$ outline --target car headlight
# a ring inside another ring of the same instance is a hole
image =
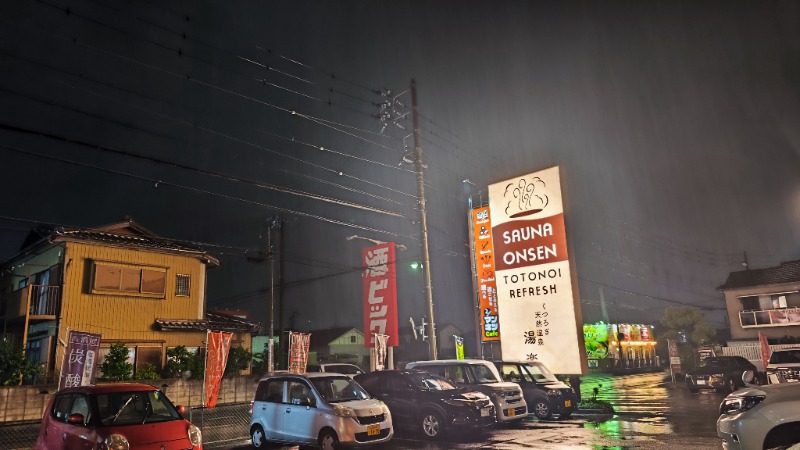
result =
[[[341,405],[333,404],[334,414],[340,417],[356,417],[355,411],[351,408]]]
[[[720,414],[736,414],[751,409],[765,399],[765,395],[753,395],[749,396],[743,396],[728,398],[724,399],[720,406]]]
[[[190,424],[188,431],[188,437],[193,446],[200,446],[202,442],[202,435],[201,431],[196,425]]]
[[[124,435],[118,434],[112,434],[107,436],[104,442],[105,446],[107,450],[129,450],[129,443]]]
[[[561,395],[561,391],[558,389],[548,389],[546,394],[550,396],[557,396]]]

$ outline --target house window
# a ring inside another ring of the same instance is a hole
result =
[[[350,338],[350,343],[356,343],[357,341],[357,336],[353,335],[351,335]]]
[[[117,293],[139,295],[155,297],[163,297],[165,293],[166,281],[166,268],[138,266],[96,261],[93,265],[92,293]]]
[[[190,283],[191,279],[190,275],[180,274],[176,274],[176,289],[175,296],[190,296]]]

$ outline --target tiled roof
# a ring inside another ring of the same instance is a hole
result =
[[[238,332],[245,332],[258,333],[262,331],[262,324],[255,323],[236,317],[216,312],[206,312],[206,319],[165,319],[157,318],[155,322],[158,329],[164,331],[172,331],[193,330],[204,331],[208,329],[215,331]]]
[[[739,288],[752,287],[787,283],[800,282],[800,260],[781,263],[781,266],[762,269],[747,270],[730,273],[725,283],[717,288],[717,290],[726,290]]]
[[[166,250],[171,252],[186,253],[201,260],[205,263],[214,266],[219,266],[219,261],[197,247],[163,238],[153,233],[130,219],[125,221],[96,228],[82,228],[48,227],[38,228],[37,232],[51,241],[62,239],[73,239],[83,241],[91,241],[133,248],[160,250]]]

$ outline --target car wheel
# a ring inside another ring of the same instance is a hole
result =
[[[263,429],[260,425],[255,425],[251,431],[251,436],[252,444],[254,448],[265,448],[267,443]]]
[[[441,417],[441,415],[433,411],[426,411],[421,416],[420,424],[423,435],[427,438],[432,439],[440,436],[444,428],[444,423]]]
[[[319,447],[323,450],[335,450],[339,448],[339,442],[337,434],[333,430],[329,429],[325,429],[320,432],[318,441],[319,443]]]
[[[548,420],[552,417],[552,413],[549,402],[545,400],[534,400],[533,407],[533,411],[536,417],[541,420]]]

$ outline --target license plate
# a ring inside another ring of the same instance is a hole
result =
[[[571,400],[565,400],[564,406],[567,407],[571,407]]]
[[[706,384],[706,380],[698,379],[697,381],[696,379],[696,384],[699,385],[704,385]]]
[[[480,412],[481,417],[486,417],[490,415],[490,413],[489,409],[482,409]]]
[[[515,409],[512,408],[507,410],[507,416],[512,417],[510,416],[515,416],[516,412]]]
[[[380,433],[380,425],[378,424],[367,425],[367,434],[368,436],[372,436],[379,435]]]

